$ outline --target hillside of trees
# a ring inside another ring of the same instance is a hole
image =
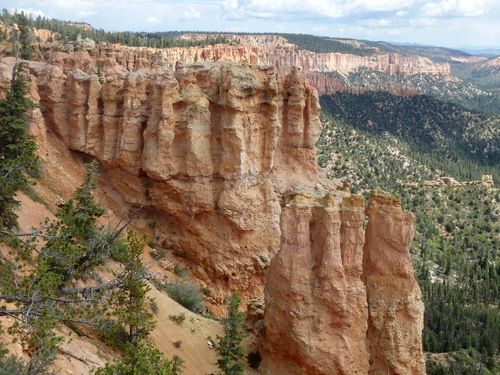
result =
[[[480,180],[482,174],[492,174],[492,165],[477,158],[461,159],[460,140],[453,133],[453,127],[467,126],[460,119],[459,112],[440,112],[443,118],[450,117],[454,124],[439,124],[439,141],[436,146],[436,134],[428,129],[432,117],[429,111],[433,108],[437,111],[450,110],[446,104],[428,104],[429,98],[400,98],[394,101],[384,93],[373,93],[370,97],[347,95],[341,101],[323,97],[323,131],[317,145],[319,163],[332,178],[346,176],[353,191],[367,195],[370,189],[381,189],[390,192],[402,201],[403,208],[416,214],[415,237],[411,247],[412,258],[426,307],[423,339],[424,349],[428,354],[427,370],[429,375],[446,374],[495,374],[499,372],[500,312],[500,190],[486,187],[479,183],[450,186],[434,186],[425,181],[434,181],[446,176],[464,180]],[[435,360],[435,353],[444,353],[445,360]],[[385,111],[385,120],[375,108]]]
[[[50,19],[39,16],[34,18],[30,15],[25,15],[24,13],[14,14],[9,13],[8,9],[3,9],[0,20],[7,24],[18,23],[20,17],[26,20],[26,25],[31,28],[46,29],[58,33],[57,39],[64,40],[75,40],[78,34],[83,38],[89,38],[93,40],[97,43],[119,43],[125,45],[139,47],[167,48],[176,47],[183,47],[202,46],[218,44],[226,44],[231,42],[226,37],[219,35],[209,36],[202,40],[186,40],[179,37],[186,32],[173,31],[161,32],[111,32],[99,29],[80,27],[78,23],[62,21],[55,19]]]
[[[500,76],[498,73],[498,66],[496,69],[478,68],[475,64],[470,64],[455,62],[450,64],[452,74],[467,82],[469,82],[477,85],[480,87],[488,89],[496,89],[500,88]]]
[[[439,101],[427,96],[416,95],[409,97],[403,97],[380,91],[371,91],[362,94],[340,93],[321,97],[321,105],[324,111],[340,121],[351,125],[355,128],[376,135],[387,133],[406,143],[408,155],[431,168],[440,170],[460,180],[479,180],[483,174],[492,175],[496,183],[500,183],[500,117],[488,117],[477,112],[468,111],[461,107]]]
[[[500,86],[496,85],[482,86],[477,84],[474,80],[468,81],[453,76],[445,77],[437,75],[421,74],[417,74],[409,76],[379,72],[368,68],[361,68],[356,72],[342,75],[336,72],[324,72],[329,76],[336,79],[345,87],[363,88],[369,90],[381,90],[390,91],[394,87],[399,87],[409,92],[417,92],[422,95],[426,95],[438,100],[461,106],[471,111],[479,112],[488,115],[496,115],[500,114]],[[488,80],[493,83],[495,81],[485,77],[484,80]],[[473,68],[469,67],[469,71]]]

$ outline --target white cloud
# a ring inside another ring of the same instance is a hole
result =
[[[492,1],[490,0],[443,0],[437,1],[429,2],[422,7],[424,14],[431,17],[452,16],[460,16],[471,17],[485,15],[491,9]]]
[[[314,33],[323,33],[328,30],[328,26],[316,26],[318,27],[313,27],[312,30]]]
[[[84,10],[76,13],[76,19],[80,20],[81,19],[87,18],[94,15],[98,14],[98,12],[93,10]]]
[[[149,16],[146,20],[145,22],[149,24],[156,24],[160,22],[160,19],[154,16]]]
[[[10,13],[19,13],[24,12],[24,14],[29,15],[30,15],[34,18],[35,18],[39,16],[41,17],[45,17],[45,14],[40,10],[36,10],[32,8],[25,9],[23,8],[11,8],[10,11]]]
[[[311,0],[307,1],[301,0],[226,0],[223,7],[225,13],[228,18],[237,18],[250,17],[272,19],[298,20],[316,18],[326,18],[335,19],[355,15],[357,16],[372,12],[388,12],[405,10],[413,6],[414,0]]]
[[[345,1],[345,5],[350,9],[351,13],[370,12],[378,12],[397,11],[403,9],[408,8],[412,6],[414,2],[413,0],[355,0],[353,1]]]
[[[185,20],[201,19],[201,12],[197,11],[192,5],[191,7],[190,5],[189,10],[185,10],[182,14],[182,19]]]

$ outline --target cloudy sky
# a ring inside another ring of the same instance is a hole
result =
[[[478,48],[489,47],[500,47],[500,0],[189,0],[185,1],[173,0],[0,0],[0,7],[12,11],[16,9],[37,15],[64,20],[88,22],[96,28],[112,31],[165,31],[176,30],[304,33],[325,36],[426,44],[449,47],[473,46]]]

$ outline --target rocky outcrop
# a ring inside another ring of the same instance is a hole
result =
[[[424,307],[409,256],[409,247],[413,237],[413,215],[402,213],[399,201],[384,193],[373,192],[366,211],[369,218],[367,229],[363,231],[364,207],[362,196],[328,196],[318,200],[309,196],[299,195],[283,208],[281,221],[282,237],[281,249],[271,263],[266,286],[266,305],[262,338],[262,374],[310,375],[363,374],[385,373],[390,366],[390,374],[425,374],[425,366],[422,355],[421,340]]]
[[[178,63],[173,71],[147,66],[149,60],[135,57],[133,64],[127,55],[105,57],[100,68],[92,54],[80,52],[75,54],[57,53],[51,56],[48,63],[27,62],[31,97],[42,104],[33,117],[33,126],[43,147],[43,133],[54,132],[69,149],[94,157],[101,162],[104,177],[109,183],[108,200],[120,195],[131,206],[144,205],[143,213],[157,243],[183,256],[192,273],[209,291],[212,305],[221,304],[230,291],[239,290],[246,300],[261,297],[267,280],[266,303],[262,332],[262,306],[256,302],[251,324],[262,340],[262,374],[365,374],[383,370],[387,360],[394,374],[425,374],[421,355],[422,303],[409,258],[408,249],[412,234],[412,215],[403,213],[397,201],[381,193],[373,194],[366,213],[370,219],[366,231],[362,229],[365,213],[363,200],[318,177],[315,143],[320,135],[318,92],[308,84],[302,69],[294,68],[285,76],[278,76],[274,66],[216,62],[188,64]],[[0,64],[0,84],[6,87],[14,60],[5,57]]]
[[[263,292],[264,275],[271,258],[279,250],[280,232],[279,223],[282,194],[299,189],[315,189],[317,177],[316,157],[314,145],[321,131],[317,92],[306,83],[301,71],[296,69],[282,79],[277,77],[273,67],[230,63],[177,64],[175,72],[127,71],[117,63],[105,62],[101,78],[87,53],[70,54],[58,53],[51,57],[50,63],[27,63],[27,69],[31,75],[33,96],[44,108],[36,127],[55,132],[68,148],[97,158],[115,189],[131,205],[143,204],[154,219],[154,237],[167,248],[175,249],[190,262],[192,271],[210,290],[213,303],[221,303],[229,291],[240,290],[245,298],[260,297]],[[4,61],[5,71],[10,71],[13,59],[7,57]]]
[[[281,249],[271,263],[266,286],[266,305],[264,321],[265,328],[262,338],[262,374],[284,375],[319,374],[367,374],[369,369],[368,356],[365,340],[367,330],[368,312],[366,306],[366,291],[361,279],[363,254],[363,232],[364,206],[362,196],[345,197],[342,202],[338,202],[339,197],[328,195],[318,201],[307,195],[298,195],[283,209],[281,222],[282,236]]]
[[[424,308],[419,287],[415,279],[409,251],[414,232],[413,228],[414,214],[404,213],[401,209],[400,201],[386,193],[372,191],[366,212],[369,219],[365,234],[363,266],[363,279],[366,285],[369,316],[367,338],[370,354],[370,363],[373,371],[390,367],[390,374],[426,374],[422,350],[421,333],[423,329],[423,314]]]
[[[494,187],[494,181],[492,175],[482,175],[481,181],[468,181],[460,182],[455,179],[451,177],[441,177],[435,180],[427,180],[423,182],[424,186],[432,187],[445,188],[450,188],[454,189],[466,186],[483,186],[489,189]]]

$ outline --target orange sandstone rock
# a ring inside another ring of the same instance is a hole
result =
[[[376,191],[371,194],[367,210],[368,222],[365,238],[363,268],[363,276],[367,290],[369,316],[367,337],[369,345],[371,366],[373,371],[383,372],[390,363],[390,373],[402,375],[407,374],[424,375],[426,371],[422,350],[421,334],[423,329],[423,314],[424,308],[419,287],[414,278],[414,273],[409,254],[409,248],[414,235],[413,227],[414,215],[401,211],[400,201],[386,193]]]
[[[261,373],[265,375],[295,374],[300,375],[373,374],[377,371],[385,372],[389,363],[391,374],[425,374],[425,366],[422,355],[421,334],[423,327],[423,305],[418,285],[414,278],[408,249],[413,236],[413,215],[402,212],[399,201],[382,192],[373,192],[366,211],[369,218],[367,229],[363,231],[364,208],[362,196],[329,195],[319,200],[306,195],[298,195],[283,209],[281,219],[282,239],[281,248],[270,265],[265,293],[266,301],[263,333],[261,337],[262,357]]]
[[[367,328],[368,312],[366,305],[366,290],[361,278],[364,210],[362,196],[349,196],[338,202],[342,197],[329,195],[321,200],[316,200],[309,196],[298,195],[283,209],[281,221],[282,235],[281,249],[271,263],[266,286],[265,330],[262,340],[262,358],[261,374],[284,374],[367,374],[369,369],[369,358],[365,341]]]
[[[109,192],[110,199],[118,194],[132,206],[144,205],[144,216],[149,218],[156,241],[186,257],[192,273],[211,290],[211,303],[221,304],[230,291],[239,290],[246,299],[261,297],[267,279],[264,331],[258,323],[261,312],[255,314],[254,328],[261,333],[262,374],[369,374],[385,369],[386,361],[390,361],[392,374],[425,374],[421,348],[423,308],[408,252],[413,232],[411,215],[402,212],[398,201],[381,192],[373,193],[366,212],[370,220],[364,232],[364,199],[333,189],[333,184],[318,177],[315,143],[321,130],[317,92],[305,80],[304,69],[292,68],[286,76],[277,77],[275,67],[232,63],[177,63],[174,71],[163,70],[162,55],[152,55],[149,49],[109,49],[98,51],[103,67],[99,77],[94,55],[87,53],[54,53],[48,63],[27,62],[30,84],[30,96],[42,104],[44,110],[33,114],[35,132],[43,146],[45,132],[54,132],[69,149],[90,155],[100,161],[106,179],[115,190]],[[7,86],[14,59],[5,57],[0,64],[0,85]]]
[[[240,290],[246,299],[262,296],[265,272],[272,257],[279,248],[280,235],[279,220],[282,194],[305,189],[315,190],[317,175],[315,143],[321,130],[317,92],[306,83],[301,71],[295,70],[288,76],[278,80],[274,67],[229,63],[177,64],[175,72],[127,71],[108,61],[103,62],[103,77],[98,77],[96,68],[89,65],[89,55],[84,53],[73,54],[57,53],[51,59],[52,64],[26,63],[34,81],[34,89],[44,107],[40,129],[55,132],[69,149],[91,155],[99,160],[112,185],[130,205],[144,205],[156,216],[154,234],[158,242],[185,253],[194,273],[212,290],[213,303],[221,303],[229,291]]]

